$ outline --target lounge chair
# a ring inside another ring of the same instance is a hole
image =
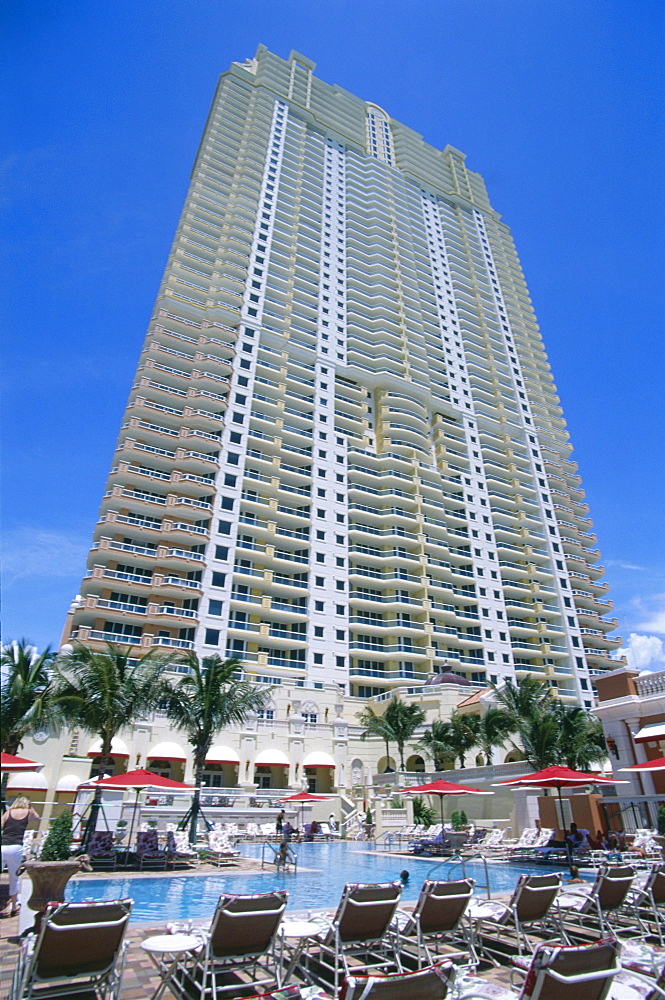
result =
[[[443,1000],[449,994],[455,973],[455,968],[451,962],[444,962],[415,972],[391,974],[384,976],[372,976],[352,975],[345,978],[342,990],[343,1000],[415,1000]]]
[[[483,853],[491,853],[503,851],[503,844],[506,832],[506,828],[495,828],[490,831],[486,839],[478,845],[478,849]]]
[[[166,848],[168,864],[174,865],[179,862],[192,865],[197,865],[200,859],[198,851],[190,846],[187,830],[168,830]]]
[[[659,938],[661,946],[665,945],[665,862],[658,862],[653,865],[644,882],[631,888],[626,899],[626,905],[643,925],[653,925],[655,932]]]
[[[474,945],[472,926],[467,917],[467,911],[473,895],[475,882],[471,878],[454,881],[425,881],[416,905],[410,913],[398,910],[392,927],[397,933],[397,946],[404,948],[410,943],[415,943],[418,967],[448,958],[454,958],[457,965],[477,966],[478,960]],[[453,955],[438,953],[439,944],[456,947]]]
[[[606,1000],[614,977],[620,970],[619,958],[620,944],[614,939],[606,939],[592,944],[577,946],[553,946],[549,944],[540,944],[533,955],[520,992],[506,988],[479,978],[470,979],[462,983],[457,1000],[515,1000],[516,995],[522,1000]]]
[[[226,865],[234,863],[239,856],[241,852],[231,846],[226,832],[221,830],[213,830],[208,833],[207,840],[207,846],[205,850],[206,860],[219,865]]]
[[[411,852],[418,855],[426,854],[429,855],[439,855],[445,853],[452,853],[452,849],[451,842],[445,830],[442,827],[437,834],[430,838],[425,838],[412,842],[410,846]]]
[[[151,829],[144,831],[139,831],[137,835],[136,854],[140,870],[147,868],[161,868],[166,869],[168,857],[167,851],[159,846],[159,841],[158,834],[156,829]]]
[[[345,885],[336,913],[327,921],[328,925],[315,939],[310,956],[319,968],[331,977],[334,996],[338,996],[343,976],[365,970],[381,970],[392,967],[401,973],[402,969],[398,948],[393,954],[391,928],[401,894],[401,886],[395,882],[367,884],[349,883]],[[359,964],[352,970],[349,963],[354,958]],[[317,978],[318,974],[310,964],[310,974]]]
[[[472,903],[468,914],[474,925],[476,937],[481,941],[482,952],[491,956],[493,952],[505,954],[502,948],[497,949],[494,943],[484,940],[484,930],[490,931],[506,944],[516,943],[519,955],[533,952],[534,946],[527,934],[527,930],[537,925],[541,931],[552,936],[553,929],[557,938],[566,941],[558,916],[551,910],[561,888],[561,876],[559,873],[520,875],[510,900],[506,903],[496,900],[485,900]],[[510,933],[506,942],[506,932]]]
[[[42,919],[39,932],[28,936],[22,943],[11,987],[10,1000],[23,1000],[52,998],[80,994],[87,1000],[115,1000],[119,997],[126,945],[124,938],[132,906],[132,899],[124,899],[110,902],[50,904]]]
[[[117,862],[117,856],[114,844],[114,837],[112,832],[107,830],[95,830],[91,835],[88,845],[87,853],[94,870],[106,869],[115,870]]]
[[[585,887],[573,885],[567,887],[561,892],[556,901],[557,910],[567,929],[571,920],[576,921],[581,927],[590,925],[604,935],[617,933],[612,921],[618,916],[626,901],[634,880],[635,870],[629,865],[617,865],[600,868],[590,890],[585,891]]]
[[[276,949],[276,938],[286,906],[288,896],[286,892],[270,892],[256,895],[223,894],[218,901],[209,930],[205,932],[204,944],[200,951],[178,962],[169,980],[169,987],[176,997],[187,1000],[237,996],[239,987],[247,988],[247,984],[242,982],[237,973],[251,971],[250,987],[272,988],[280,986],[280,971]]]

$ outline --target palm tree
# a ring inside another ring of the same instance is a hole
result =
[[[599,719],[579,706],[565,706],[562,702],[556,701],[552,711],[558,723],[560,736],[560,760],[573,769],[588,771],[592,764],[602,762],[608,755],[602,725]]]
[[[506,712],[498,708],[490,707],[485,714],[479,717],[478,732],[478,740],[477,744],[483,752],[487,764],[491,763],[493,748],[503,746],[506,740],[513,730],[512,723]]]
[[[56,715],[51,698],[51,676],[49,668],[55,656],[49,646],[41,653],[24,639],[6,644],[0,652],[0,740],[2,751],[15,755],[21,747],[25,737],[36,731],[39,725],[55,720]],[[3,811],[9,772],[5,771],[2,776],[0,797]]]
[[[454,762],[455,753],[448,739],[449,733],[448,723],[439,720],[434,720],[423,734],[418,744],[419,748],[428,756],[432,758],[435,771],[445,770],[445,765],[449,760]]]
[[[391,728],[394,734],[394,739],[397,744],[400,760],[400,770],[405,771],[404,754],[404,748],[415,732],[425,721],[425,714],[417,705],[404,702],[393,696],[385,711],[384,718]]]
[[[396,734],[385,714],[377,714],[372,707],[368,706],[357,714],[357,718],[365,730],[360,734],[362,740],[375,737],[382,739],[385,743],[386,749],[387,767],[389,770],[390,752],[390,743],[397,741]]]
[[[6,644],[0,652],[1,681],[0,692],[1,727],[0,736],[3,751],[15,755],[21,747],[24,738],[36,730],[39,725],[52,719],[55,714],[51,699],[52,689],[50,667],[54,659],[54,654],[49,646],[41,653],[24,639]]]
[[[501,687],[494,687],[499,708],[503,710],[513,723],[515,732],[522,720],[534,716],[538,716],[542,711],[546,711],[552,704],[552,698],[550,690],[543,682],[527,674],[515,684],[509,677]]]
[[[199,659],[194,651],[183,656],[181,660],[189,669],[176,685],[167,689],[164,700],[164,708],[169,719],[185,733],[194,753],[195,787],[192,805],[188,815],[190,844],[196,845],[198,818],[200,811],[200,792],[205,761],[215,736],[229,724],[242,724],[250,714],[265,707],[271,697],[271,689],[235,679],[241,663],[235,659],[223,660],[216,654]]]
[[[521,744],[512,743],[515,749],[522,750],[529,764],[538,771],[559,763],[561,753],[560,724],[553,712],[549,711],[525,717],[520,723],[517,731]]]
[[[66,652],[60,654],[55,661],[56,678],[53,695],[56,706],[64,721],[101,739],[100,764],[100,778],[112,769],[111,745],[113,739],[119,732],[154,710],[162,697],[163,686],[164,657],[152,650],[138,659],[115,644],[106,643],[106,651],[97,651],[76,641]],[[101,803],[102,789],[97,787],[83,838],[83,850],[95,828]]]
[[[451,716],[450,720],[446,722],[438,720],[432,723],[430,729],[424,733],[419,745],[428,754],[433,757],[436,770],[442,770],[445,762],[449,760],[455,761],[459,757],[460,765],[464,769],[466,754],[472,749],[479,744],[479,720],[477,716],[471,715],[460,715],[455,711]]]

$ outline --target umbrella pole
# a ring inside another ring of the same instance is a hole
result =
[[[133,832],[141,789],[137,787],[136,792],[136,797],[132,814],[129,833],[125,851],[125,865],[127,865],[127,861],[131,848]]]

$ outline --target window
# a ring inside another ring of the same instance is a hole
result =
[[[228,473],[225,473],[224,478],[224,486],[236,487],[237,477]]]
[[[324,602],[322,601],[317,601],[319,600],[315,601],[315,611],[319,612],[323,612],[324,610]]]
[[[345,630],[341,629],[336,629],[336,639],[340,641],[344,641],[345,637]]]
[[[220,572],[212,572],[212,580],[211,582],[213,587],[220,587],[220,588],[225,586],[225,574]]]
[[[206,629],[204,641],[205,645],[216,646],[219,644],[220,630],[214,629]]]
[[[324,632],[324,631],[323,627],[319,626],[315,626],[314,629],[314,636],[317,638],[323,638]]]
[[[345,657],[343,656],[336,656],[335,658],[336,666],[342,669],[345,665]]]
[[[232,526],[231,522],[225,521],[219,521],[218,525],[218,529],[219,533],[230,535]]]
[[[313,653],[313,660],[314,664],[319,665],[323,665],[323,654],[319,653]],[[316,716],[314,716],[314,722],[316,722]],[[303,713],[303,715],[307,716],[307,713]]]
[[[237,424],[242,424],[244,421],[244,415],[241,413],[233,412],[232,417],[233,422]]]
[[[214,616],[221,616],[222,612],[222,601],[218,600],[209,600],[208,611],[209,615]]]
[[[234,453],[232,452],[227,454],[227,462],[232,465],[238,465],[240,457],[239,453]]]
[[[325,583],[325,581],[324,577],[319,576],[315,576],[315,585],[318,587],[323,587]]]
[[[226,560],[228,557],[229,548],[225,546],[219,546],[219,545],[215,547],[215,559],[222,560]]]

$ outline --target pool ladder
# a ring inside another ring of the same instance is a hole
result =
[[[266,865],[270,866],[274,865],[277,872],[288,870],[289,865],[292,869],[294,874],[297,873],[298,856],[289,845],[288,850],[286,865],[276,865],[276,859],[279,853],[279,848],[268,841],[262,842],[261,859],[261,869],[265,869]],[[266,848],[269,848],[272,853],[266,860]]]
[[[466,862],[480,859],[483,863],[485,874],[485,883],[477,886],[486,890],[487,898],[491,899],[491,891],[489,879],[489,872],[486,859],[482,853],[478,853],[464,857],[460,854],[456,854],[433,865],[427,872],[426,878],[430,879],[435,871],[446,866],[447,868],[447,882],[452,880],[453,869],[461,867],[463,879],[467,877],[466,870]]]

